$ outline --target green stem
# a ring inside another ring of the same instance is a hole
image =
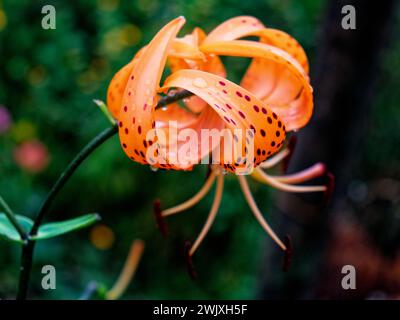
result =
[[[80,165],[97,147],[101,145],[111,137],[115,135],[118,131],[117,126],[113,126],[106,129],[97,136],[88,144],[82,149],[72,161],[61,175],[52,188],[48,194],[39,211],[29,235],[32,236],[36,235],[37,231],[43,220],[43,219],[50,209],[53,202],[56,197],[60,191],[75,171]]]
[[[61,175],[52,188],[44,201],[34,222],[34,224],[29,234],[29,236],[35,236],[45,216],[49,211],[54,200],[58,194],[75,171],[86,158],[98,147],[118,132],[118,127],[114,125],[111,127],[106,129],[98,135],[81,150],[71,162],[66,169]],[[18,300],[26,300],[27,295],[34,251],[35,246],[35,242],[29,239],[29,237],[28,238],[22,249],[21,260],[21,264],[17,297]],[[173,95],[160,99],[155,109],[157,109],[169,104],[193,95],[191,92],[184,90],[177,92]]]
[[[33,254],[34,250],[35,242],[28,240],[26,244],[22,248],[21,259],[21,263],[19,279],[18,287],[17,300],[25,300],[27,296],[28,289],[31,271]]]
[[[113,126],[106,129],[97,136],[83,148],[71,162],[66,169],[61,175],[52,188],[44,201],[34,222],[34,224],[29,234],[30,237],[36,235],[37,232],[45,216],[49,211],[54,200],[60,191],[75,171],[80,165],[97,147],[101,145],[111,137],[115,135],[118,131],[117,126]],[[32,264],[35,242],[29,239],[28,239],[27,243],[23,246],[21,258],[21,265],[17,300],[25,300],[27,295],[28,288]]]
[[[192,92],[185,90],[181,90],[176,92],[172,95],[168,95],[159,100],[158,105],[157,103],[156,109],[158,109],[162,107],[177,101],[182,100],[186,98],[190,97],[194,94]]]
[[[0,195],[0,206],[2,206],[7,217],[14,227],[19,234],[22,240],[26,240],[27,239],[27,235],[21,226],[18,222],[14,213],[2,197]]]

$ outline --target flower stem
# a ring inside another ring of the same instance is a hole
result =
[[[158,105],[157,103],[156,109],[158,109],[162,107],[177,101],[182,100],[186,98],[190,97],[194,94],[192,92],[185,90],[181,90],[176,92],[172,95],[168,95],[159,100]]]
[[[28,236],[35,236],[45,216],[49,211],[54,200],[60,191],[72,175],[84,160],[98,147],[118,132],[117,126],[113,126],[106,129],[97,136],[83,148],[71,162],[66,169],[60,176],[48,194],[42,205],[40,210],[34,222],[34,224]],[[27,295],[29,281],[35,244],[33,240],[28,239],[27,243],[23,246],[21,260],[21,264],[19,284],[17,298],[19,300],[25,300]]]
[[[27,235],[21,226],[18,222],[14,213],[2,197],[0,195],[0,206],[3,207],[4,211],[5,214],[16,230],[19,234],[22,240],[26,240],[27,239]]]
[[[38,229],[43,219],[50,209],[53,202],[59,192],[75,171],[80,165],[95,149],[117,133],[117,126],[113,126],[106,129],[97,136],[79,152],[75,158],[71,162],[66,169],[61,175],[52,188],[48,194],[45,200],[42,205],[40,210],[34,222],[34,224],[30,232],[30,236],[36,235]]]
[[[53,186],[43,203],[35,220],[27,240],[22,249],[21,260],[21,264],[17,297],[18,300],[26,300],[28,289],[33,256],[34,252],[35,242],[28,238],[36,234],[45,216],[49,211],[54,200],[58,194],[72,175],[84,160],[98,147],[118,132],[117,124],[106,129],[99,134],[82,149],[71,162]],[[193,95],[191,92],[184,90],[176,92],[174,95],[164,97],[160,99],[156,107],[156,109]]]

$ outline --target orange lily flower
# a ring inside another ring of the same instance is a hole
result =
[[[266,28],[255,18],[246,16],[230,19],[216,28],[208,36],[199,28],[182,38],[176,38],[185,21],[183,17],[175,19],[162,28],[147,46],[143,47],[128,64],[121,69],[113,78],[108,89],[107,102],[109,110],[118,121],[120,141],[124,151],[131,160],[157,168],[180,170],[190,170],[213,151],[211,145],[207,148],[197,148],[186,157],[186,162],[173,162],[174,157],[186,147],[183,141],[173,143],[169,140],[161,142],[161,129],[169,136],[191,129],[199,135],[202,129],[227,129],[233,138],[231,142],[241,143],[238,157],[233,162],[225,161],[226,152],[221,152],[218,164],[212,164],[210,174],[204,185],[194,197],[175,207],[162,211],[159,202],[154,205],[159,224],[162,228],[162,218],[188,209],[200,201],[208,192],[216,180],[215,197],[207,220],[200,234],[192,246],[186,248],[189,265],[193,255],[210,229],[220,206],[223,192],[225,172],[237,173],[238,169],[257,167],[252,173],[252,177],[259,181],[288,192],[327,192],[328,186],[298,186],[297,184],[325,174],[325,166],[319,164],[296,174],[284,176],[272,176],[263,171],[274,166],[289,156],[291,149],[287,148],[279,152],[284,143],[287,131],[300,129],[310,120],[313,107],[312,89],[309,83],[307,58],[303,50],[293,38],[281,31]],[[220,59],[220,55],[240,56],[253,58],[240,86],[226,79],[225,69]],[[279,238],[265,220],[255,202],[244,175],[237,176],[244,195],[253,213],[263,228],[287,254],[290,250]],[[168,92],[172,87],[189,91],[195,95],[184,101],[186,109],[175,103],[156,110],[157,103],[162,93]],[[172,72],[160,88],[160,82],[167,60]],[[247,36],[258,36],[261,42],[236,40]],[[175,121],[175,134],[168,124],[171,119]],[[240,136],[236,135],[237,130],[247,133]],[[250,137],[254,144],[248,148]],[[225,138],[220,138],[220,146]]]

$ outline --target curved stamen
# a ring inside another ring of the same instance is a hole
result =
[[[122,271],[117,281],[114,285],[111,290],[107,292],[106,296],[108,300],[115,300],[119,298],[123,293],[128,286],[132,279],[135,273],[139,263],[144,250],[144,242],[141,240],[136,240],[132,243],[129,254]]]
[[[270,237],[284,250],[286,250],[286,246],[284,244],[278,237],[266,221],[262,215],[252,195],[246,179],[245,176],[238,176],[239,182],[244,195],[246,200],[248,203],[254,215],[260,224]]]
[[[271,168],[278,164],[280,162],[286,157],[290,154],[290,150],[287,148],[286,148],[275,155],[269,159],[261,163],[259,167],[266,169]]]
[[[223,192],[224,180],[224,176],[222,173],[218,173],[216,186],[215,195],[211,209],[206,222],[198,237],[191,248],[188,255],[192,256],[195,252],[207,234],[211,227],[213,223],[221,202]]]
[[[283,191],[299,193],[316,192],[323,192],[327,190],[327,186],[297,186],[281,182],[278,180],[262,171],[260,168],[256,168],[252,173],[252,177],[259,181],[263,183],[271,186],[277,189],[279,189]]]
[[[295,184],[310,180],[314,178],[320,177],[326,173],[326,166],[321,163],[317,163],[312,166],[306,169],[296,173],[287,175],[279,176],[273,176],[269,175],[274,179],[279,181],[279,182],[291,184]]]
[[[186,210],[198,203],[207,194],[216,178],[216,175],[213,169],[211,172],[205,183],[202,188],[198,191],[198,193],[188,200],[174,207],[164,210],[161,215],[164,217],[175,214],[182,211]]]

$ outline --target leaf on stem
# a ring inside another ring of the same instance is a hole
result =
[[[0,237],[2,237],[9,241],[16,242],[22,244],[23,244],[23,241],[15,228],[4,213],[0,213]],[[33,221],[29,218],[24,216],[18,215],[15,216],[15,217],[25,232],[29,232],[33,225]]]
[[[64,221],[58,222],[54,222],[45,224],[39,227],[38,231],[36,235],[31,237],[32,240],[41,240],[55,237],[67,233],[87,227],[100,220],[100,215],[96,214],[89,214],[76,218]]]

